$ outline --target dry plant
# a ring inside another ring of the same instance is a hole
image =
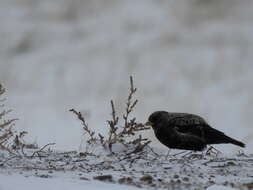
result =
[[[27,133],[26,131],[22,131],[18,133],[16,130],[15,132],[13,128],[17,119],[5,119],[6,117],[12,110],[9,110],[5,109],[5,106],[3,102],[7,99],[3,98],[2,97],[6,91],[0,83],[0,150],[4,150],[9,152],[9,153],[14,156],[10,157],[13,158],[17,157],[22,158],[23,156],[28,157],[24,152],[24,148],[31,149],[38,149],[38,145],[36,143],[30,144],[26,143],[23,138]],[[34,155],[39,155],[39,154],[44,148],[37,151],[35,151],[31,157],[34,157]],[[48,144],[51,145],[53,144]]]
[[[145,146],[151,142],[146,139],[144,139],[140,136],[132,141],[127,141],[126,137],[134,137],[137,132],[149,129],[149,127],[147,127],[141,123],[137,123],[135,117],[131,118],[130,119],[130,115],[133,111],[138,102],[138,100],[133,98],[133,97],[137,90],[138,89],[134,87],[133,79],[131,75],[130,78],[130,88],[128,96],[126,103],[125,113],[123,115],[124,125],[121,127],[117,127],[118,122],[119,118],[116,114],[115,108],[114,105],[113,100],[111,100],[111,105],[112,113],[111,111],[112,119],[107,121],[109,125],[110,128],[109,133],[108,145],[110,150],[111,150],[113,144],[117,143],[117,142],[122,144],[126,146],[130,143],[133,144],[138,145],[136,151],[139,150],[141,151],[140,147],[142,147],[141,141],[142,143],[143,141]]]
[[[6,106],[2,103],[6,100],[3,98],[1,99],[0,100],[0,136],[0,149],[5,150],[7,150],[9,153],[11,150],[11,145],[10,147],[11,141],[11,139],[14,135],[13,126],[15,125],[15,121],[18,119],[5,119],[6,115],[11,112],[11,110],[7,110],[3,107]],[[0,84],[0,97],[2,97],[5,92],[5,88]]]
[[[144,147],[152,141],[144,138],[140,135],[138,137],[134,136],[139,132],[150,128],[141,123],[137,123],[136,118],[134,117],[130,117],[139,100],[132,98],[138,89],[134,87],[133,79],[130,75],[130,88],[126,104],[125,112],[122,117],[123,121],[123,126],[119,125],[119,117],[116,112],[113,100],[110,101],[111,107],[111,119],[107,121],[109,129],[108,136],[104,136],[98,133],[97,134],[89,128],[87,123],[85,119],[82,114],[74,109],[68,110],[74,113],[81,122],[83,126],[84,134],[88,134],[89,138],[86,143],[99,142],[104,148],[108,148],[112,153],[112,148],[113,144],[119,143],[127,147],[130,145],[134,145],[133,153],[142,151]]]
[[[84,134],[88,134],[89,138],[90,139],[86,142],[91,143],[92,143],[92,142],[97,140],[97,138],[95,136],[95,132],[89,129],[88,124],[85,119],[81,113],[82,112],[78,112],[74,109],[73,109],[69,110],[69,111],[74,113],[77,117],[79,121],[80,120],[83,126],[83,128]]]

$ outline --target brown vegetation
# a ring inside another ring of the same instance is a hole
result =
[[[140,135],[137,137],[135,136],[137,132],[149,129],[149,128],[142,124],[137,122],[135,117],[130,117],[132,113],[138,102],[138,100],[133,98],[133,97],[137,90],[134,86],[133,79],[134,78],[130,77],[130,88],[126,104],[125,112],[122,117],[123,121],[123,126],[119,126],[119,117],[116,112],[113,100],[110,101],[111,107],[111,119],[107,120],[109,131],[108,136],[104,136],[99,133],[97,134],[89,128],[87,123],[85,119],[82,114],[74,109],[69,110],[74,113],[81,122],[83,126],[84,133],[90,136],[86,143],[99,142],[104,148],[108,148],[112,153],[112,148],[113,144],[120,143],[126,147],[130,145],[135,145],[135,149],[134,152],[138,152],[142,150],[146,145],[150,143],[149,139],[145,139]]]
[[[2,98],[4,93],[5,93],[5,89],[0,83],[0,149],[6,150],[10,152],[11,147],[10,144],[10,140],[13,136],[14,135],[13,130],[13,126],[15,125],[15,121],[18,119],[5,119],[6,115],[12,111],[10,110],[6,110],[3,103],[5,100],[6,99]]]

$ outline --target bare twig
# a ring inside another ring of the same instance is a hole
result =
[[[87,142],[95,141],[96,139],[94,135],[95,135],[95,132],[90,130],[86,121],[85,122],[85,118],[82,116],[81,112],[78,112],[74,109],[70,109],[69,111],[74,113],[77,117],[82,123],[84,132],[88,134],[90,137],[90,138]]]
[[[110,151],[112,147],[112,143],[113,145],[116,141],[117,135],[116,131],[117,133],[118,128],[116,127],[118,123],[119,119],[118,115],[117,117],[116,114],[116,113],[113,100],[111,100],[111,107],[112,111],[111,116],[112,114],[112,118],[111,120],[107,120],[107,122],[109,126],[110,130],[109,131],[108,144]]]
[[[136,118],[129,119],[130,114],[132,113],[134,109],[138,102],[138,100],[137,99],[133,99],[133,95],[136,93],[137,89],[137,88],[134,87],[133,78],[134,77],[130,76],[130,89],[126,104],[125,114],[123,114],[124,123],[124,127],[123,130],[120,135],[124,136],[125,135],[134,135],[136,132],[148,129],[150,129],[144,125],[140,123],[136,123]]]
[[[45,145],[37,151],[33,152],[33,154],[29,157],[32,158],[37,154],[40,158],[41,157],[40,154],[46,147],[51,146],[56,144],[54,143],[49,143]]]
[[[189,151],[185,150],[187,151],[182,151],[178,153],[172,155],[173,157],[183,154],[187,152],[187,155]],[[190,152],[191,154],[191,151]]]
[[[148,144],[152,142],[150,141],[146,141],[146,142],[142,144],[140,143],[138,143],[138,144],[133,151],[127,154],[128,155],[137,153],[143,151],[144,147],[148,145]]]
[[[13,110],[3,110],[0,114],[0,119],[4,118],[2,117],[4,116],[11,112]],[[3,107],[3,106],[2,105],[2,107]]]
[[[99,132],[98,137],[99,135],[101,146],[102,144],[104,148],[105,144],[104,136],[102,136]]]
[[[137,90],[138,89],[134,87],[133,80],[132,76],[130,76],[130,92],[127,99],[126,106],[126,112],[123,116],[123,118],[125,122],[125,128],[129,127],[128,118],[130,113],[131,113],[138,102],[137,98],[136,100],[132,100],[134,94]]]
[[[13,124],[13,122],[17,120],[18,119],[12,119],[10,120],[4,121],[4,123],[0,124],[0,129],[2,129],[6,127],[7,126],[9,126]]]
[[[2,162],[1,161],[0,166],[4,166],[7,162],[15,158],[17,158],[17,155],[13,155],[15,156],[12,156],[8,158]]]

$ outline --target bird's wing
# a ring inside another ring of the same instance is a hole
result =
[[[177,146],[175,148],[183,149],[194,150],[200,151],[204,149],[206,145],[206,143],[204,139],[197,135],[190,133],[183,133],[175,129],[176,134],[175,137],[174,141],[177,143],[175,143]]]
[[[208,126],[208,125],[204,119],[199,116],[191,114],[185,114],[173,118],[169,120],[169,124],[168,122],[169,127],[174,127],[178,132],[187,134],[194,135],[199,137],[203,137],[204,135],[204,127]]]

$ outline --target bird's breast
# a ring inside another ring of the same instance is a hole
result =
[[[160,142],[165,145],[168,146],[173,143],[173,137],[174,133],[162,128],[156,128],[158,129],[154,129],[155,135]]]

